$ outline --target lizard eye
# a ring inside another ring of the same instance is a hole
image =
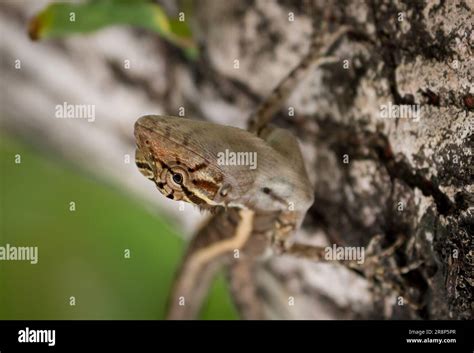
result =
[[[173,181],[180,186],[183,181],[183,177],[181,173],[174,173],[172,177]]]
[[[164,169],[160,178],[164,179],[169,187],[174,190],[180,191],[182,187],[183,184],[188,180],[188,176],[186,172],[181,168],[175,168],[172,170]]]

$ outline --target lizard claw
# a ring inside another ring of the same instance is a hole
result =
[[[402,267],[399,267],[394,256],[396,251],[401,248],[405,240],[404,236],[398,236],[395,242],[387,248],[382,249],[381,244],[383,237],[380,235],[375,235],[369,242],[367,249],[367,255],[361,265],[357,268],[374,286],[377,282],[380,290],[391,292],[403,297],[410,306],[415,310],[419,310],[421,306],[417,299],[413,299],[409,292],[406,282],[403,276],[409,272],[416,269],[421,266],[424,262],[420,260]]]

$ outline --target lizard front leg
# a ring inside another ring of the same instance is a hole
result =
[[[329,38],[324,42],[320,42],[314,39],[307,54],[289,74],[285,76],[254,112],[250,117],[248,123],[248,130],[259,135],[264,127],[268,124],[274,115],[283,105],[298,85],[311,70],[319,66],[330,63],[336,62],[338,59],[329,55],[335,48],[344,35],[348,33],[350,29],[349,27],[340,27],[335,33],[331,34]]]
[[[170,298],[167,319],[192,319],[197,317],[198,313],[214,275],[222,265],[230,260],[235,249],[241,249],[247,241],[252,232],[254,212],[247,209],[225,211],[221,209],[211,221],[200,230],[191,243],[175,281],[174,287]]]
[[[271,233],[265,225],[262,228],[262,221],[267,222],[273,220],[273,214],[270,217],[264,216],[257,216],[254,222],[254,230],[252,235],[238,254],[240,255],[234,257],[229,267],[229,280],[232,297],[242,319],[251,320],[257,320],[264,319],[263,303],[257,289],[256,272],[260,263],[265,260],[265,253],[268,248]]]
[[[257,290],[255,275],[258,260],[252,256],[248,258],[244,258],[238,261],[233,261],[229,267],[229,278],[230,288],[234,302],[242,319],[251,320],[259,320],[264,319],[264,315],[260,297]]]

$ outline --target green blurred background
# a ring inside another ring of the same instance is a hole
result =
[[[153,216],[136,200],[100,180],[94,180],[65,163],[37,151],[10,136],[2,134],[0,144],[1,168],[0,246],[7,244],[18,246],[39,246],[39,260],[36,265],[25,261],[0,261],[0,319],[163,319],[172,281],[185,245],[172,225],[159,215]],[[231,302],[222,274],[214,284],[201,315],[201,319],[236,319],[237,315]],[[71,200],[76,202],[76,210],[72,213],[68,207]],[[15,164],[15,157],[18,153],[21,157],[21,164]],[[125,258],[125,249],[130,249],[130,258]],[[75,297],[75,305],[70,305],[70,296]]]

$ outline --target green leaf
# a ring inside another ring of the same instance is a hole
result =
[[[181,22],[176,19],[169,19],[160,6],[145,0],[96,0],[83,3],[55,3],[51,4],[33,18],[29,24],[29,34],[31,39],[35,40],[62,37],[78,33],[89,33],[108,26],[117,25],[128,25],[148,29],[157,33],[162,37],[181,48],[192,58],[197,57],[197,48],[191,37],[191,32],[186,22]]]

